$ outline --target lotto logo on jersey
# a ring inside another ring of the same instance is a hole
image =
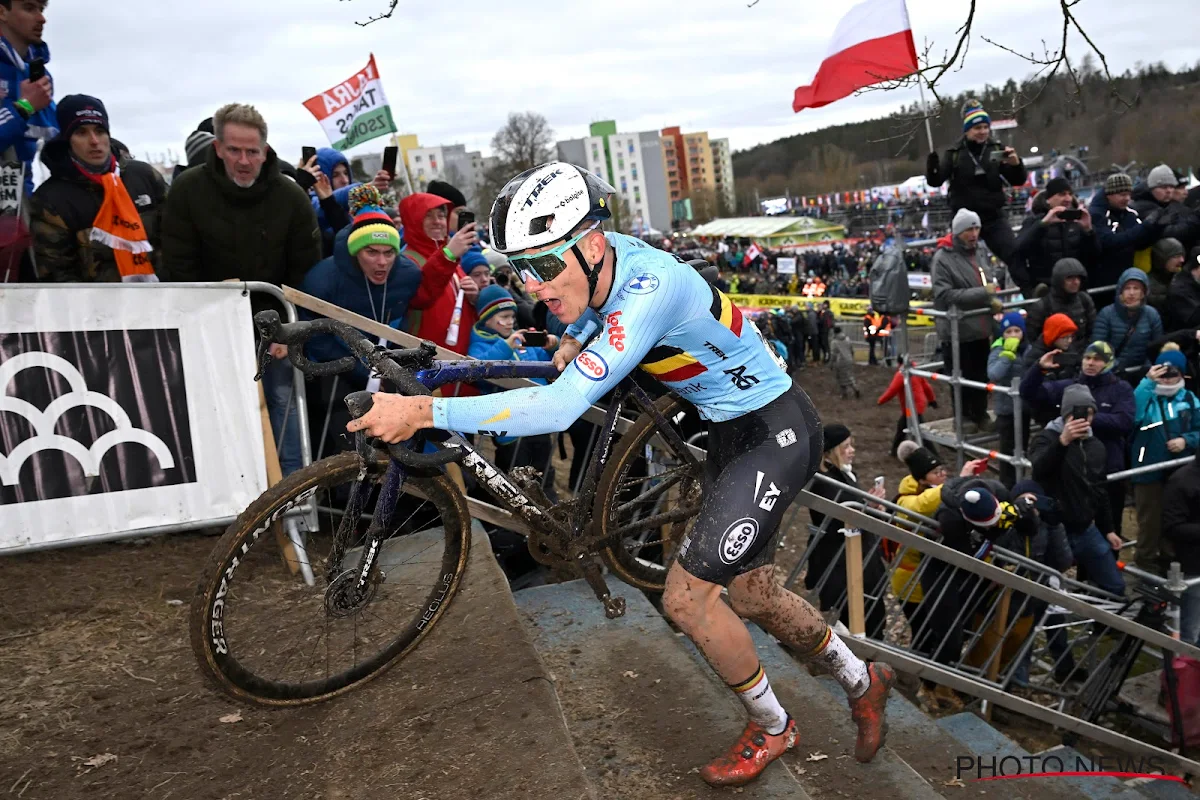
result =
[[[626,286],[626,290],[635,295],[648,294],[656,291],[660,284],[659,278],[653,274],[643,273],[631,279]]]
[[[624,342],[625,338],[625,329],[620,323],[620,318],[623,312],[619,310],[606,315],[605,323],[608,329],[608,341],[611,346],[619,352],[623,352],[625,348]]]
[[[608,374],[609,368],[603,357],[593,351],[588,350],[579,354],[573,363],[578,371],[586,378],[593,381],[602,381]]]
[[[720,558],[726,565],[732,565],[742,558],[749,550],[756,539],[759,531],[758,524],[755,519],[747,517],[736,521],[725,531],[720,544]]]

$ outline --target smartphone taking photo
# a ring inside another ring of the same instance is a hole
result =
[[[315,147],[305,146],[302,149],[302,164],[307,165],[311,159],[316,158],[317,151]]]
[[[521,334],[524,347],[545,347],[548,343],[548,334],[541,331],[526,331]]]
[[[43,59],[34,59],[29,62],[29,81],[35,82],[45,77],[46,75],[45,63]]]
[[[396,146],[387,146],[384,150],[381,169],[394,179],[396,172],[399,148]]]
[[[458,230],[461,230],[470,224],[476,222],[476,216],[474,212],[465,210],[458,211]]]

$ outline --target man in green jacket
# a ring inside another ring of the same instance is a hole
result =
[[[159,275],[162,281],[219,281],[235,279],[299,286],[310,268],[321,259],[321,237],[314,210],[305,192],[279,170],[276,154],[267,146],[267,124],[257,110],[247,104],[228,104],[214,114],[215,142],[202,167],[181,173],[169,190],[162,226],[162,259]],[[294,402],[290,402],[292,371],[285,360],[286,347],[274,345],[271,352],[277,359],[264,375],[264,388],[273,428],[280,445],[280,463],[285,476],[302,465]],[[270,304],[255,300],[255,310]]]

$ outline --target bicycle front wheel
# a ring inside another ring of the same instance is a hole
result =
[[[643,413],[621,438],[599,482],[593,514],[607,543],[601,556],[607,567],[623,581],[646,591],[663,592],[666,573],[677,550],[699,513],[702,499],[703,465],[681,453],[662,436],[652,417]],[[702,448],[706,447],[706,432],[694,407],[674,394],[656,400],[655,406],[682,441]]]
[[[386,458],[365,466],[356,453],[344,453],[319,461],[294,473],[260,496],[225,532],[209,558],[192,603],[190,631],[193,648],[203,672],[225,692],[242,700],[270,706],[296,706],[320,701],[352,689],[392,667],[412,651],[442,617],[458,589],[469,555],[470,519],[463,496],[446,476],[407,479],[365,590],[355,587],[365,539],[387,465]],[[305,560],[310,564],[314,586],[288,568]],[[294,529],[307,528],[302,541]]]

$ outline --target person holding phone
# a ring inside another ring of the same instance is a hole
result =
[[[33,192],[32,161],[37,152],[39,141],[52,139],[59,131],[53,99],[53,83],[45,65],[50,61],[49,49],[42,37],[46,23],[46,0],[0,0],[0,91],[0,106],[6,113],[0,114],[0,152],[13,147],[18,158],[26,167],[24,197],[30,197]]]
[[[1025,295],[1030,298],[1037,294],[1039,285],[1051,286],[1051,276],[1055,265],[1064,259],[1073,259],[1081,263],[1087,276],[1098,266],[1099,246],[1091,215],[1078,201],[1068,180],[1059,176],[1046,182],[1045,189],[1037,194],[1017,236],[1014,261],[1010,263],[1010,273]]]
[[[1016,243],[1004,209],[1007,199],[1005,193],[1006,186],[1021,186],[1027,181],[1027,171],[1014,148],[1005,146],[991,136],[990,118],[978,100],[968,99],[963,107],[963,137],[940,158],[937,152],[929,153],[925,178],[931,189],[949,182],[949,200],[953,213],[965,208],[978,215],[981,221],[981,236],[993,254],[1010,265]]]

